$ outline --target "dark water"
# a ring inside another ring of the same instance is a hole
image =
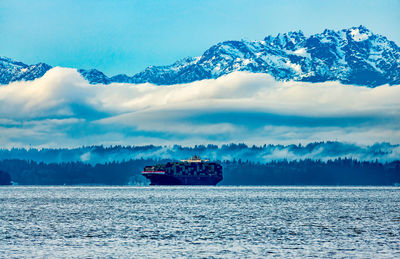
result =
[[[25,257],[134,257],[138,258],[157,257],[221,257],[225,258],[250,257],[312,257],[335,258],[348,257],[371,258],[400,258],[400,188],[337,188],[215,187],[0,187],[0,258]]]

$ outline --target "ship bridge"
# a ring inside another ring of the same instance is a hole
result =
[[[189,159],[185,160],[181,160],[181,162],[196,163],[206,162],[210,161],[206,159],[202,159],[198,156],[196,155],[194,156]]]

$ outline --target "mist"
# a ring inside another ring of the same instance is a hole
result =
[[[244,144],[208,145],[199,145],[191,147],[177,145],[169,146],[156,146],[152,145],[144,146],[89,146],[71,149],[9,149],[4,149],[0,150],[0,160],[6,160],[17,159],[49,163],[81,162],[92,165],[141,159],[170,160],[175,160],[186,159],[194,155],[198,155],[207,159],[221,161],[236,161],[240,160],[245,161],[265,163],[285,160],[289,161],[309,159],[325,161],[340,158],[345,158],[354,159],[362,161],[372,161],[389,162],[398,160],[400,153],[400,145],[394,145],[387,143],[378,143],[368,146],[337,142],[316,142],[305,145],[276,145],[248,146]]]
[[[267,74],[256,74],[244,72],[235,72],[217,79],[204,80],[186,84],[166,86],[158,86],[150,84],[130,84],[90,85],[75,69],[56,67],[47,72],[42,78],[26,82],[16,82],[0,87],[0,147],[5,148],[19,147],[30,148],[41,148],[76,147],[94,145],[171,145],[178,144],[188,146],[208,143],[221,145],[227,143],[245,143],[250,145],[277,144],[304,144],[325,141],[334,141],[364,145],[385,142],[395,144],[400,144],[400,85],[371,88],[359,86],[343,85],[337,82],[309,83],[288,81],[284,82],[277,81]]]

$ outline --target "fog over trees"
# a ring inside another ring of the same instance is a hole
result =
[[[124,160],[149,159],[165,159],[176,160],[185,159],[195,155],[212,160],[227,160],[240,159],[263,163],[279,160],[300,160],[309,159],[326,161],[330,159],[335,159],[341,157],[346,157],[364,161],[373,161],[377,159],[380,162],[388,162],[400,159],[400,145],[394,145],[387,143],[377,143],[373,145],[361,145],[339,142],[330,141],[326,142],[315,142],[304,145],[300,144],[296,145],[259,145],[233,144],[215,145],[211,144],[207,145],[181,146],[182,145],[162,146],[149,145],[143,146],[86,146],[75,148],[59,148],[55,149],[49,148],[38,149],[34,148],[27,149],[23,148],[4,149],[0,149],[0,160],[9,159],[14,159],[31,160],[39,162],[53,163],[74,162],[82,162],[92,164],[111,162],[120,162]]]
[[[325,161],[308,159],[295,161],[282,160],[265,163],[238,160],[228,161],[217,161],[223,165],[223,179],[219,185],[341,185],[392,185],[400,183],[400,161],[396,161],[384,163],[353,160],[345,158]],[[147,185],[148,181],[140,174],[144,166],[159,163],[164,163],[170,160],[140,159],[92,165],[84,162],[47,163],[14,159],[10,160],[0,160],[0,169],[10,173],[12,181],[21,185]]]
[[[145,185],[149,182],[140,174],[145,166],[184,159],[196,155],[221,163],[223,167],[223,180],[218,184],[223,185],[392,185],[400,183],[400,145],[394,145],[387,143],[379,143],[368,146],[337,142],[316,142],[305,145],[271,145],[249,146],[244,144],[208,145],[197,145],[190,147],[186,147],[178,145],[166,146],[86,146],[77,148],[39,149],[32,148],[28,149],[19,148],[7,149],[0,149],[0,171],[3,171],[1,178],[4,183],[10,182],[7,177],[9,173],[12,182],[22,185],[76,185],[80,184],[91,185]]]

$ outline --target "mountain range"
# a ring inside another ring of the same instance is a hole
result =
[[[151,83],[159,85],[166,85],[187,83],[205,79],[213,79],[237,71],[246,71],[254,73],[266,73],[281,81],[289,80],[311,82],[339,81],[344,84],[352,84],[371,87],[387,84],[391,85],[400,84],[400,47],[394,42],[381,35],[373,33],[363,25],[337,31],[327,29],[320,33],[306,37],[302,31],[297,31],[265,37],[263,40],[253,41],[242,40],[238,41],[224,41],[209,48],[200,57],[188,57],[166,66],[149,66],[143,71],[131,76],[121,74],[109,77],[99,70],[93,69],[78,69],[79,73],[92,84],[109,84],[113,82],[124,83]],[[42,76],[53,66],[43,63],[29,65],[0,56],[0,84],[7,84],[14,81],[31,80]]]

